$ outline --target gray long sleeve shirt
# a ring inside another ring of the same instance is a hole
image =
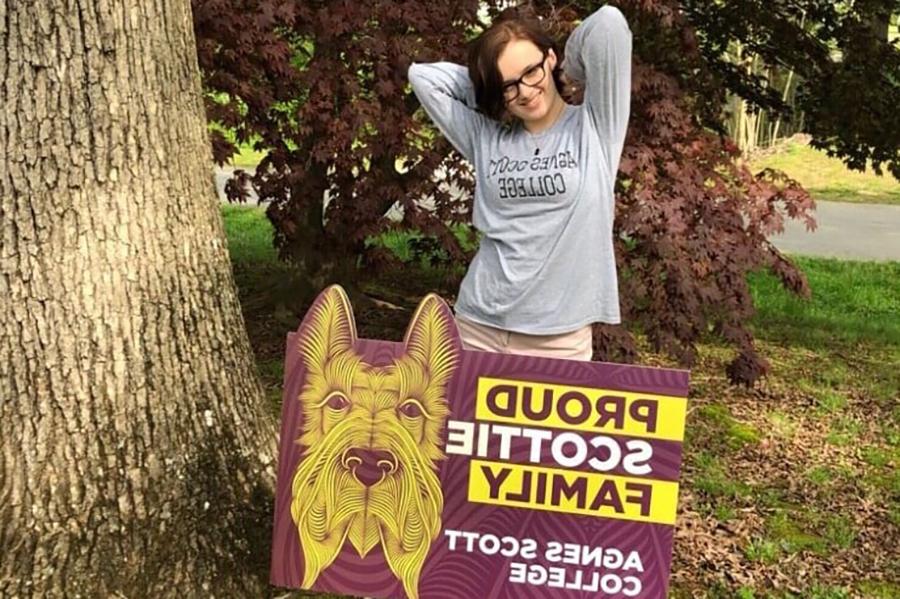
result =
[[[592,322],[619,323],[620,317],[612,231],[614,215],[614,182],[627,128],[630,104],[632,36],[624,16],[613,6],[604,6],[581,22],[566,43],[564,68],[571,79],[585,82],[584,104],[577,106],[568,105],[552,127],[533,135],[520,125],[508,129],[477,111],[467,68],[451,63],[413,64],[407,72],[412,88],[434,123],[461,154],[474,165],[476,177],[473,224],[484,236],[459,290],[455,312],[469,320],[502,329],[530,334],[556,334],[570,332]]]

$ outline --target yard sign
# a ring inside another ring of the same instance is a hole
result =
[[[425,298],[414,313],[403,342],[358,339],[348,296],[337,286],[323,290],[296,333],[288,335],[271,575],[272,584],[357,596],[424,599],[558,597],[665,598],[669,574],[688,386],[687,371],[463,351],[449,307],[435,294]]]

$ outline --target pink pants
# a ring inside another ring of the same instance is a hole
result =
[[[499,353],[528,355],[586,361],[590,361],[592,356],[592,325],[587,325],[573,332],[551,335],[535,335],[503,330],[478,323],[456,316],[456,323],[465,349],[488,351]]]

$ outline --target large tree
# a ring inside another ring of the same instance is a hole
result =
[[[0,597],[261,595],[265,587],[275,432],[261,405],[262,396],[236,295],[219,207],[211,178],[211,163],[189,0],[0,2],[0,90],[0,149],[0,395]]]

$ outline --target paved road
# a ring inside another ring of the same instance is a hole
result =
[[[817,205],[816,218],[818,226],[814,232],[807,232],[801,222],[787,220],[784,234],[772,238],[776,246],[787,253],[861,260],[900,260],[900,206],[891,205],[857,204],[819,201]],[[220,196],[224,199],[224,185],[234,169],[226,168],[215,170],[216,186]],[[256,201],[256,194],[251,192],[252,202]]]
[[[818,201],[816,213],[817,229],[813,232],[807,232],[802,224],[796,221],[787,221],[784,234],[771,239],[780,250],[790,253],[862,260],[900,260],[900,206],[894,205],[859,204]]]
[[[252,168],[241,168],[227,167],[216,167],[214,170],[214,177],[216,189],[219,196],[222,201],[227,201],[224,190],[227,182],[236,170],[244,170],[252,175],[256,170]],[[249,205],[255,205],[258,197],[256,193],[251,188],[250,193]]]

